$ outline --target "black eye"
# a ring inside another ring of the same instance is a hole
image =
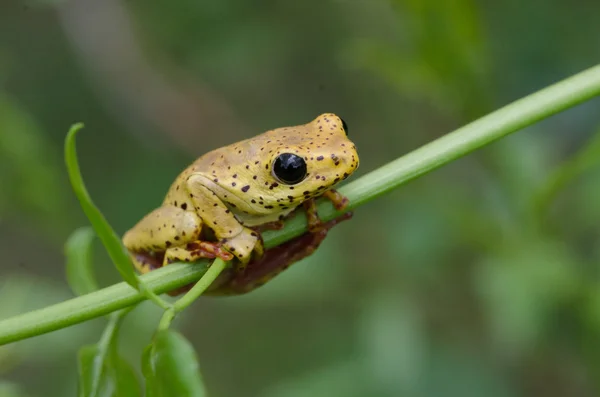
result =
[[[340,118],[341,122],[342,120],[342,125],[344,130],[347,136],[348,134],[348,128],[347,124],[344,120]]]
[[[288,153],[283,153],[274,160],[272,171],[274,176],[282,183],[290,185],[298,183],[306,177],[307,173],[307,166],[303,158],[294,154]]]

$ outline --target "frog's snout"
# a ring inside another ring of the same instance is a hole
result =
[[[331,154],[331,159],[334,170],[342,171],[344,175],[344,179],[353,173],[359,166],[359,161],[358,154],[356,150],[354,145],[350,142],[349,148],[347,144],[346,145],[341,153],[335,153]]]

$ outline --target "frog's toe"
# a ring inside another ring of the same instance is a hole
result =
[[[198,241],[187,244],[186,248],[196,255],[200,257],[209,258],[213,258],[217,257],[225,261],[229,261],[233,259],[234,255],[222,247],[221,244],[205,241]]]
[[[244,228],[239,234],[234,237],[221,240],[220,244],[237,258],[243,267],[252,259],[252,254],[258,246],[262,247],[261,238],[259,233],[249,228]],[[259,248],[260,251],[263,248]]]
[[[167,250],[164,257],[164,265],[176,262],[194,262],[203,258],[211,259],[218,257],[226,261],[233,260],[233,255],[222,247],[217,243],[202,241],[195,241],[190,243],[189,243],[184,247],[174,247]]]
[[[349,203],[349,199],[345,196],[341,194],[336,190],[335,189],[331,189],[325,192],[324,192],[323,196],[330,200],[334,206],[336,210],[340,211],[345,209]]]
[[[259,238],[254,248],[253,253],[253,259],[255,259],[259,258],[263,256],[265,251],[264,248],[264,243],[262,239],[262,236],[259,235]]]

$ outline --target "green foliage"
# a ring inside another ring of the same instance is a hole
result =
[[[193,346],[178,332],[170,330],[164,330],[158,332],[149,346],[145,349],[142,364],[144,376],[146,380],[146,396],[151,397],[176,396],[202,397],[207,395],[200,373],[199,364]]]
[[[134,272],[133,267],[118,237],[99,210],[93,203],[85,187],[79,169],[75,147],[75,135],[82,125],[78,123],[72,127],[67,135],[65,147],[66,162],[73,188],[86,214],[124,280],[133,287],[138,287],[145,296],[166,310],[164,314],[153,342],[144,353],[143,364],[147,395],[165,396],[169,395],[188,396],[205,396],[193,347],[181,335],[169,330],[173,318],[187,307],[204,292],[226,267],[226,263],[219,259],[214,260],[209,269],[192,289],[172,305],[159,298]],[[113,396],[117,397],[140,396],[140,391],[134,369],[118,354],[117,337],[121,322],[134,306],[111,315],[101,339],[97,344],[82,347],[79,352],[79,397],[90,397]],[[76,294],[81,295],[92,293],[98,289],[93,273],[90,252],[93,235],[91,229],[77,229],[66,243],[67,271],[69,283]]]
[[[103,396],[126,397],[141,396],[140,388],[135,371],[118,353],[117,344],[117,337],[121,322],[129,310],[110,315],[109,321],[100,341],[96,344],[82,347],[79,352],[78,362],[79,388],[79,397],[98,397]]]

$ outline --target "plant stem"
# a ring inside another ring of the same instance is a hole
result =
[[[499,109],[479,119],[433,141],[357,179],[341,188],[340,192],[350,199],[348,209],[353,209],[382,195],[404,184],[488,144],[541,120],[600,95],[600,65],[597,65]],[[267,231],[263,233],[267,248],[278,245],[294,237],[301,235],[306,229],[306,221],[304,217],[296,217],[285,223],[286,227],[279,231]],[[340,215],[329,201],[319,205],[319,216],[324,220],[330,220]]]
[[[349,209],[353,209],[386,193],[405,183],[518,130],[600,94],[600,64],[504,107],[371,172],[341,188],[340,192],[350,199]],[[62,328],[132,305],[144,299],[141,293],[123,282],[95,292],[41,309],[0,321],[0,344],[5,344]],[[197,281],[206,272],[206,261],[195,264],[173,264],[151,272],[142,277],[152,291],[160,293]],[[282,230],[263,233],[266,248],[272,247],[300,235],[306,231],[306,217],[298,216],[290,220]],[[327,200],[319,204],[319,216],[324,220],[330,220],[339,214]]]
[[[220,258],[216,258],[201,279],[181,298],[174,303],[173,307],[176,313],[178,313],[182,311],[197,299],[216,279],[228,264]]]
[[[172,307],[165,311],[159,323],[158,330],[161,331],[165,330],[170,327],[170,325],[175,316],[195,301],[215,280],[226,267],[227,263],[220,258],[216,258],[198,282],[182,297],[175,302]]]
[[[121,282],[88,294],[65,301],[40,309],[25,313],[0,321],[0,345],[39,335],[76,324],[87,320],[105,315],[112,312],[135,304],[144,300],[145,296],[125,282]],[[141,277],[154,292],[158,294],[195,282],[204,274],[207,268],[205,261],[194,264],[173,264],[151,272]]]

